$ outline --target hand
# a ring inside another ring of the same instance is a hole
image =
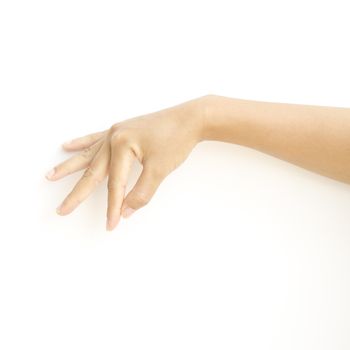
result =
[[[63,148],[68,151],[82,151],[54,167],[46,176],[48,180],[58,180],[79,170],[86,169],[82,177],[56,210],[59,215],[66,215],[70,213],[91,194],[94,189],[108,176],[108,205],[106,230],[113,230],[117,225],[121,216],[128,217],[136,210],[144,206],[149,202],[164,178],[184,161],[193,148],[201,139],[203,101],[206,99],[202,97],[153,113],[126,120],[112,125],[109,129],[74,139],[68,143],[63,143]],[[142,164],[143,170],[135,185],[125,197],[125,190],[131,165],[136,158]]]

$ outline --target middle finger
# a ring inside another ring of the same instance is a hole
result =
[[[47,175],[47,179],[53,181],[58,180],[66,176],[83,169],[87,167],[94,157],[102,145],[104,140],[100,140],[93,145],[84,149],[83,151],[62,162],[54,167]]]
[[[56,210],[59,215],[66,215],[70,213],[83,201],[89,196],[99,183],[107,176],[108,172],[109,163],[110,157],[110,150],[108,140],[105,140],[103,144],[100,148],[88,167],[85,171],[82,177],[74,187],[73,189],[63,201],[61,205]]]

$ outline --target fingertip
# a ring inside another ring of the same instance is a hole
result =
[[[107,221],[106,226],[106,231],[112,231],[113,229],[113,228]]]
[[[68,209],[67,211],[67,206],[66,206],[62,204],[56,208],[56,213],[61,216],[64,216],[70,214],[73,210],[72,208],[68,208]]]
[[[50,170],[45,174],[46,179],[49,180],[54,180],[53,177],[55,173],[55,169],[54,168]]]
[[[107,220],[106,225],[106,229],[107,231],[111,231],[115,229],[119,222],[119,216],[117,219],[109,218]]]
[[[131,216],[131,215],[137,210],[130,207],[126,206],[125,206],[123,210],[122,209],[122,214],[123,218],[127,218]]]
[[[108,219],[107,218],[106,225],[106,231],[111,231],[113,229],[111,223],[112,222]]]
[[[65,142],[61,145],[64,147],[65,147],[65,148],[70,146],[73,142],[73,140],[70,140]]]
[[[68,151],[72,151],[76,150],[76,146],[75,148],[72,144],[67,144],[65,143],[61,145],[63,149],[63,150]]]

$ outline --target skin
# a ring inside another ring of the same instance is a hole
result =
[[[110,128],[77,138],[62,145],[67,152],[79,152],[56,166],[45,175],[48,180],[56,181],[77,171],[85,169],[82,177],[56,210],[59,215],[71,214],[108,175],[108,204],[106,230],[113,230],[118,224],[121,217],[127,218],[135,211],[148,204],[165,177],[183,163],[193,148],[201,141],[212,140],[238,144],[258,150],[307,169],[343,182],[350,183],[350,108],[303,105],[246,100],[213,95],[207,95],[154,113],[143,115],[113,124]],[[144,166],[142,172],[134,187],[126,195],[125,190],[131,166],[136,159]]]

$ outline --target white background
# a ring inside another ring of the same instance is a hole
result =
[[[103,349],[267,349],[344,350],[350,348],[350,186],[321,176],[250,149],[220,142],[204,142],[197,145],[185,163],[166,178],[149,204],[109,233],[105,231],[106,205],[106,182],[70,215],[61,218],[54,210],[80,177],[80,172],[52,184],[44,178],[46,171],[69,156],[59,148],[62,142],[88,133],[105,129],[118,121],[171,106],[208,93],[247,99],[350,107],[350,55],[349,44],[350,22],[347,1],[219,1],[153,1],[1,0],[0,5],[0,51],[1,180],[0,265],[0,349],[20,349]],[[139,174],[140,166],[135,165],[129,187]]]

